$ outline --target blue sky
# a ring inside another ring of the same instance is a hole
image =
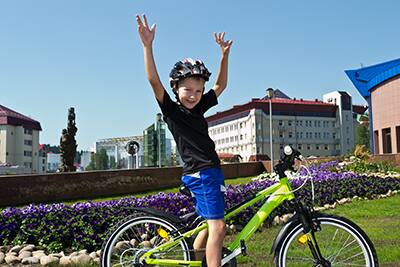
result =
[[[150,23],[157,23],[157,29],[154,50],[159,73],[165,87],[168,88],[168,74],[174,63],[180,59],[190,57],[202,59],[213,74],[208,85],[212,87],[218,68],[220,50],[214,42],[212,32],[217,31],[227,31],[226,38],[235,41],[231,49],[228,87],[219,99],[220,104],[209,111],[209,115],[248,101],[254,97],[263,97],[267,87],[278,88],[291,97],[309,99],[322,98],[322,94],[336,90],[348,91],[357,105],[365,103],[343,71],[399,58],[399,19],[400,1],[363,1],[359,0],[325,1],[318,0],[298,1],[211,1],[160,1],[138,0],[98,1],[89,0],[49,1],[8,1],[2,0],[0,6],[0,104],[38,120],[43,128],[40,139],[41,143],[58,144],[61,131],[67,125],[67,109],[73,105],[76,111],[78,149],[87,149],[98,139],[142,134],[143,129],[151,124],[159,110],[145,76],[142,47],[137,32],[134,15],[146,13]]]

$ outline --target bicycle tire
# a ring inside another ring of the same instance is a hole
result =
[[[320,224],[320,230],[315,232],[315,236],[322,255],[326,260],[330,261],[331,266],[355,266],[378,267],[378,258],[373,244],[363,230],[350,220],[340,216],[321,214],[316,214],[313,219],[314,222],[318,221]],[[275,266],[280,267],[287,267],[294,266],[298,267],[305,266],[314,266],[313,259],[311,252],[307,244],[301,242],[300,237],[304,236],[303,231],[303,227],[299,221],[289,229],[284,237],[282,242],[275,252]]]
[[[108,235],[102,247],[101,260],[101,267],[124,266],[147,266],[139,261],[139,257],[149,249],[165,241],[156,230],[161,228],[169,234],[173,232],[178,232],[178,227],[168,220],[149,215],[141,214],[143,215],[133,215],[128,217],[116,225]],[[167,251],[157,256],[157,258],[163,258],[183,260],[190,260],[194,257],[191,253],[192,249],[192,245],[190,241],[184,239],[178,243],[178,245]]]

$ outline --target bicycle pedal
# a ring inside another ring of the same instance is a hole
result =
[[[241,253],[243,256],[247,256],[247,249],[245,243],[245,241],[244,240],[240,240],[240,243]]]

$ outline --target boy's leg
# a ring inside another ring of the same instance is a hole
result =
[[[198,233],[198,234],[194,241],[193,246],[193,247],[195,251],[195,259],[201,261],[205,255],[205,250],[207,242],[208,232],[208,230],[206,229]]]
[[[221,259],[223,242],[225,235],[225,224],[224,220],[207,220],[209,234],[206,247],[206,258],[208,267],[221,267]]]

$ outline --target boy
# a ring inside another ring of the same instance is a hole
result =
[[[217,98],[227,86],[228,58],[232,41],[224,41],[224,33],[214,33],[216,43],[221,47],[222,55],[220,68],[214,87],[203,95],[205,82],[209,80],[210,73],[201,61],[189,59],[177,62],[170,73],[170,84],[177,100],[173,102],[160,81],[155,64],[152,49],[152,44],[155,34],[155,23],[149,28],[145,14],[141,20],[140,16],[136,16],[139,35],[143,44],[145,68],[147,76],[167,124],[176,142],[178,150],[184,163],[182,180],[195,196],[197,213],[207,220],[208,229],[199,233],[194,242],[193,246],[196,251],[206,247],[206,259],[208,267],[220,267],[222,246],[225,233],[224,210],[224,180],[214,143],[208,135],[208,126],[204,114],[207,110],[218,103]]]

